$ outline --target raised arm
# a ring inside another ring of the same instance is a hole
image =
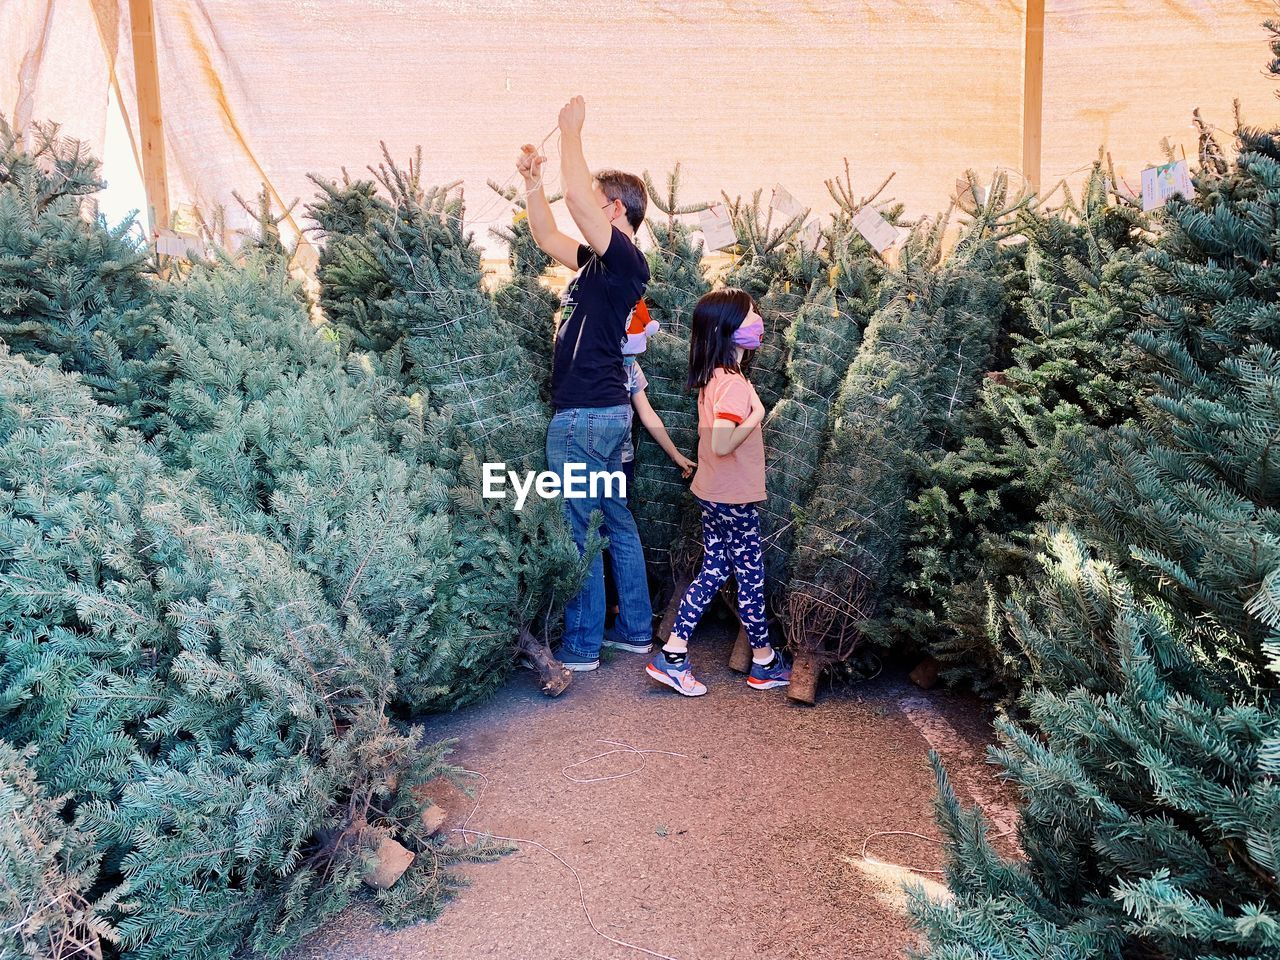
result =
[[[593,186],[593,179],[583,154],[581,135],[585,114],[585,102],[581,96],[575,96],[562,109],[559,116],[561,160],[561,172],[566,204],[570,214],[586,241],[598,255],[604,256],[612,236],[612,228]]]
[[[517,167],[525,181],[526,207],[531,233],[536,244],[547,254],[560,263],[574,270],[580,266],[577,262],[578,242],[559,230],[542,185],[542,167],[545,160],[531,144],[525,144],[517,161]]]

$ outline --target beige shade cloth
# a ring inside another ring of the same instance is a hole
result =
[[[520,143],[541,141],[554,127],[558,106],[576,92],[588,99],[585,149],[590,164],[663,174],[681,160],[686,203],[783,184],[800,202],[824,211],[832,206],[822,182],[850,163],[855,190],[868,191],[895,172],[890,191],[914,216],[942,210],[964,169],[1019,168],[1024,7],[1022,2],[729,2],[714,0],[154,0],[171,200],[225,208],[233,226],[245,221],[230,192],[252,193],[265,181],[280,201],[312,197],[308,172],[336,178],[344,166],[357,175],[380,159],[379,139],[401,160],[420,143],[428,182],[463,181],[476,237],[511,214],[485,187],[486,179],[509,180]],[[1246,122],[1268,126],[1277,116],[1263,21],[1277,12],[1271,0],[1208,2],[1049,0],[1046,7],[1042,184],[1078,177],[1104,143],[1135,190],[1141,167],[1163,160],[1162,137],[1195,153],[1191,109],[1230,131],[1233,98],[1240,98]],[[14,117],[54,119],[101,150],[108,88],[114,70],[128,127],[137,138],[127,0],[0,0],[0,109]]]

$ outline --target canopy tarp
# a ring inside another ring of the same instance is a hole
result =
[[[153,0],[170,197],[244,218],[230,192],[253,193],[264,181],[282,201],[312,195],[307,173],[335,176],[380,160],[379,140],[400,160],[421,144],[429,182],[463,181],[478,235],[510,213],[491,204],[486,179],[508,180],[521,142],[540,142],[554,127],[557,108],[573,93],[587,97],[586,154],[591,164],[663,174],[681,160],[687,201],[783,185],[805,205],[830,207],[823,181],[851,166],[855,189],[869,190],[895,172],[890,191],[914,216],[942,210],[963,170],[1017,169],[1021,158],[1024,4],[1018,0],[828,3],[763,0]],[[1240,98],[1245,121],[1264,126],[1277,118],[1263,21],[1276,13],[1272,0],[1047,0],[1045,16],[1042,184],[1076,178],[1104,145],[1135,190],[1141,167],[1164,160],[1162,137],[1194,154],[1193,109],[1230,131],[1233,98]],[[136,101],[128,0],[0,0],[0,110],[21,122],[49,118],[101,150],[110,84],[116,81],[127,127],[136,139]]]

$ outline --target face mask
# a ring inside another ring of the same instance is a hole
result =
[[[734,332],[733,337],[734,344],[749,350],[758,349],[762,343],[764,331],[764,326],[762,318],[758,317],[740,325]]]

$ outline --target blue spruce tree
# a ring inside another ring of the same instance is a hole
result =
[[[1024,797],[1019,834],[1025,861],[1007,862],[994,855],[979,811],[963,810],[941,774],[940,819],[949,839],[948,882],[956,898],[948,905],[916,901],[916,919],[930,941],[924,957],[1093,958],[1158,957],[1173,960],[1260,960],[1280,955],[1280,533],[1274,449],[1280,426],[1278,241],[1280,217],[1280,144],[1272,134],[1241,131],[1239,156],[1222,174],[1212,164],[1201,169],[1195,200],[1169,205],[1151,262],[1154,293],[1146,312],[1148,327],[1134,337],[1151,378],[1139,421],[1078,444],[1071,458],[1074,535],[1066,531],[1050,542],[1045,573],[1034,601],[1015,606],[1013,634],[1032,670],[1021,704],[1025,720],[1000,724],[1001,745],[992,758]]]

